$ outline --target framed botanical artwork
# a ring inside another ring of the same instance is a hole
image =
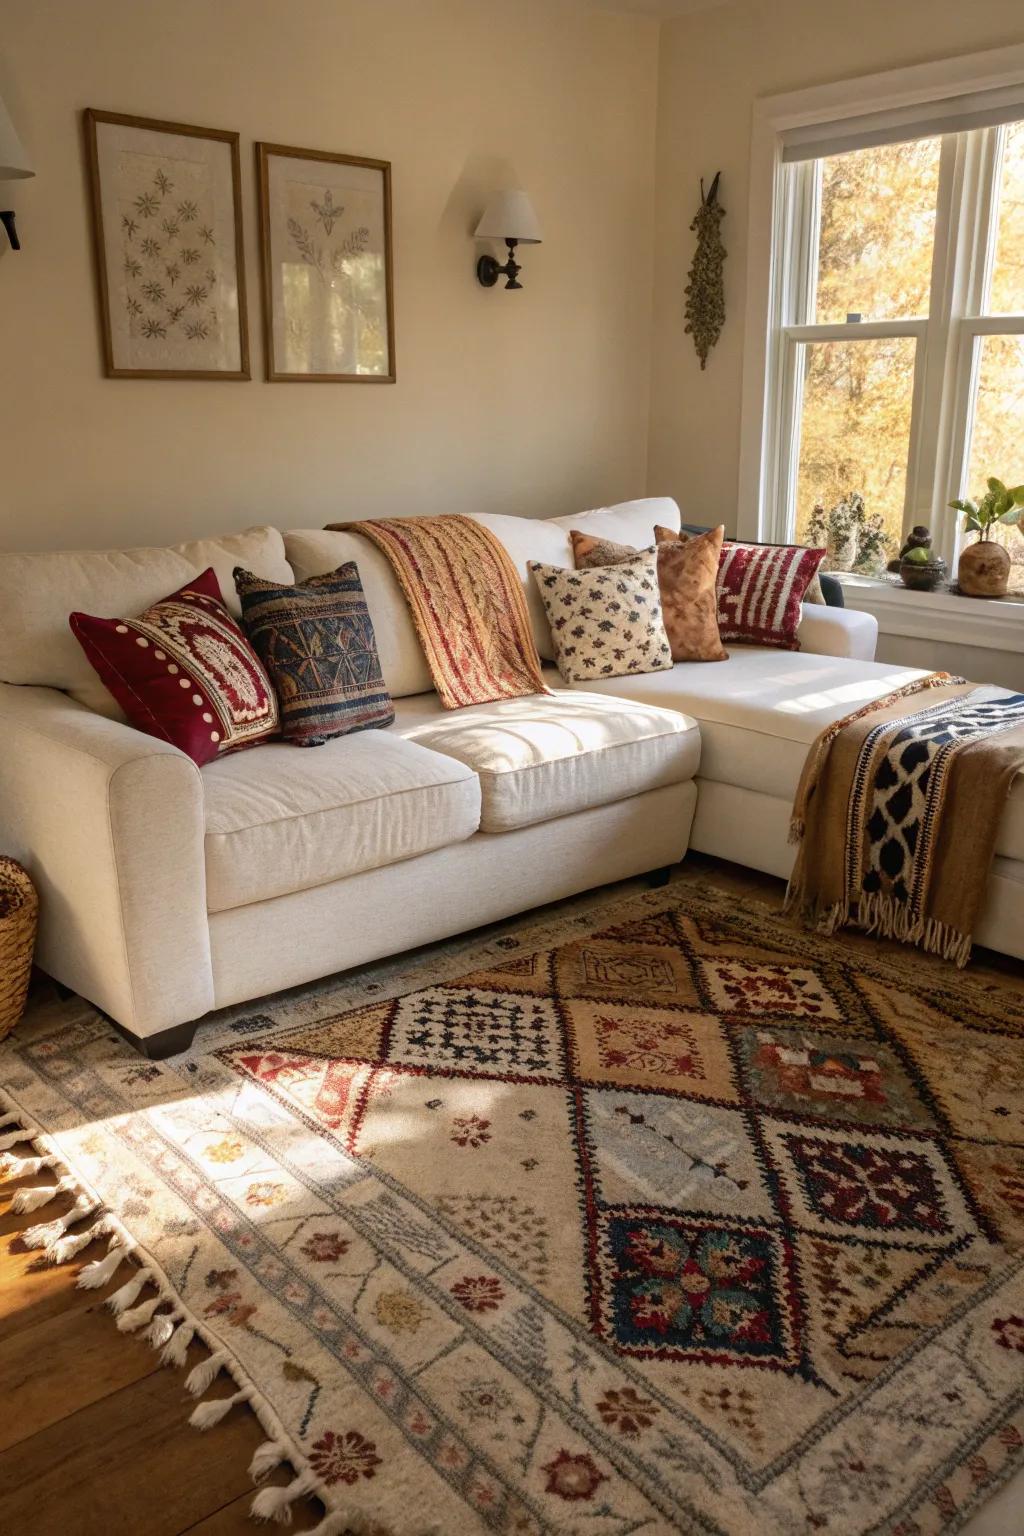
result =
[[[84,120],[106,372],[108,377],[244,379],[250,378],[240,194],[239,138],[236,133],[86,109]]]
[[[390,163],[380,160],[258,143],[257,156],[266,372],[269,381],[335,381],[387,383],[396,380],[392,264]]]

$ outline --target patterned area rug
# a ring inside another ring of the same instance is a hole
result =
[[[253,1475],[290,1461],[294,1480],[256,1494],[255,1513],[281,1519],[295,1498],[316,1493],[329,1512],[319,1531],[600,1536],[774,1536],[955,1531],[1024,1459],[1024,1001],[917,955],[890,960],[868,946],[803,934],[760,907],[677,886],[512,931],[452,954],[415,959],[219,1018],[194,1054],[156,1065],[135,1056],[85,1003],[41,1012],[0,1049],[10,1172],[48,1165],[79,1198],[69,1223],[38,1216],[26,1239],[67,1260],[98,1230],[111,1234],[110,1256],[86,1268],[79,1283],[125,1280],[111,1301],[122,1328],[143,1329],[174,1363],[196,1330],[216,1353],[189,1378],[199,1427],[211,1427],[235,1401],[249,1401],[268,1432]]]

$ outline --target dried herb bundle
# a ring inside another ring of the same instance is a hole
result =
[[[689,228],[697,233],[697,242],[686,288],[686,333],[693,335],[696,350],[704,371],[708,354],[719,338],[725,319],[723,268],[726,252],[721,239],[720,225],[725,211],[718,202],[720,173],[716,173],[706,195],[701,178],[701,205]]]

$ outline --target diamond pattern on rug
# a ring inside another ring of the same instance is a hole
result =
[[[481,989],[546,997],[551,995],[550,955],[544,951],[519,957],[468,973],[445,984],[451,989],[475,991]]]
[[[598,1001],[627,1001],[632,1004],[696,1009],[702,1006],[691,968],[675,941],[672,945],[631,941],[627,938],[613,939],[602,934],[563,947],[554,953],[557,990],[561,995]]]
[[[645,1088],[658,1087],[710,1099],[736,1101],[737,1097],[725,1034],[716,1016],[677,1009],[667,1010],[606,1001],[601,1003],[572,999],[565,1002],[575,1072],[584,1082]]]
[[[466,991],[433,986],[401,1000],[394,1014],[388,1054],[391,1061],[433,1070],[557,1080],[564,1079],[565,1069],[561,1033],[555,1009],[550,999],[523,997],[480,988]]]
[[[239,1066],[261,1083],[283,1089],[298,1106],[324,1127],[344,1137],[352,1128],[359,1109],[361,1091],[369,1083],[374,1071],[371,1066],[293,1052],[272,1049],[264,1051],[245,1050],[239,1052]]]
[[[739,1029],[734,1036],[743,1068],[744,1081],[753,1099],[768,1109],[856,1122],[901,1127],[932,1127],[935,1120],[915,1090],[893,1049],[869,1040],[791,1029],[750,1025]]]
[[[877,1134],[852,1135],[830,1130],[800,1132],[773,1126],[769,1137],[795,1219],[810,1229],[830,1235],[856,1235],[929,1246],[946,1243],[974,1225],[952,1175],[934,1146],[926,1140],[895,1139]]]
[[[589,1089],[582,1102],[588,1154],[596,1199],[604,1205],[655,1205],[676,1211],[699,1211],[771,1221],[775,1214],[770,1190],[742,1111],[686,1101],[659,1094],[618,1094]]]
[[[392,1004],[378,1004],[325,1018],[277,1037],[278,1046],[319,1057],[323,1056],[369,1061],[379,1061],[393,1011]]]
[[[599,1231],[603,1285],[598,1300],[601,1330],[623,1353],[667,1359],[687,1358],[768,1364],[790,1369],[797,1364],[795,1307],[792,1293],[791,1254],[781,1235],[761,1227],[733,1227],[641,1207],[630,1210],[613,1210],[601,1215]]]
[[[699,961],[699,971],[709,1006],[722,1012],[760,1018],[773,1016],[840,1022],[843,1016],[840,1006],[817,972],[806,967],[782,964],[757,964],[737,959],[712,958]]]
[[[959,1135],[970,1140],[989,1140],[1011,1145],[1024,1145],[1024,1030],[1006,1025],[1005,1035],[989,1033],[974,1027],[970,1015],[951,1017],[940,996],[895,994],[895,988],[882,988],[868,980],[865,990],[890,1022],[891,1032],[910,1054],[935,1099]]]

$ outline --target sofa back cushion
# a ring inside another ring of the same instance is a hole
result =
[[[579,528],[599,539],[607,539],[642,548],[654,544],[654,526],[659,523],[678,531],[680,524],[680,509],[671,498],[646,498],[550,520],[542,520],[495,514],[469,514],[498,536],[518,570],[527,600],[535,642],[542,657],[552,661],[556,655],[545,609],[538,588],[529,571],[530,561],[570,569],[575,567],[569,531]]]
[[[294,581],[281,534],[272,527],[257,527],[238,533],[165,547],[0,554],[0,681],[56,688],[109,718],[124,719],[122,711],[104,686],[69,629],[69,614],[76,609],[103,618],[134,617],[211,566],[215,571],[226,606],[237,617],[241,612],[231,573],[240,564],[259,575],[288,584]]]
[[[430,691],[434,685],[428,664],[416,633],[408,605],[388,560],[370,540],[349,532],[311,529],[287,531],[284,535],[285,552],[298,582],[333,571],[345,563],[355,562],[372,624],[384,684],[393,699]]]

